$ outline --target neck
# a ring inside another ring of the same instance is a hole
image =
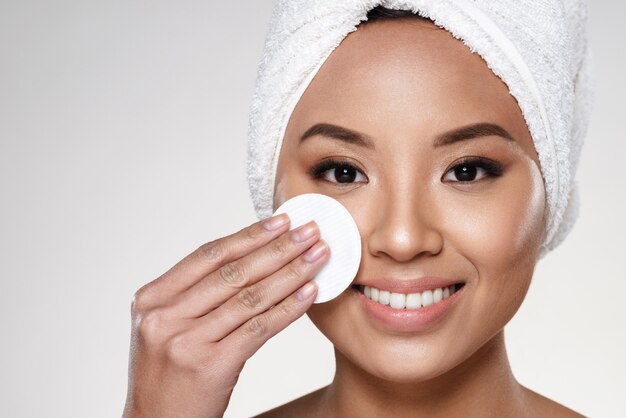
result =
[[[517,382],[512,373],[506,352],[503,330],[491,340],[455,368],[431,380],[411,383],[400,383],[384,380],[367,373],[336,350],[336,373],[333,381],[324,392],[324,404],[330,413],[323,416],[417,416],[440,417],[459,416],[484,416],[487,412],[494,416],[516,416],[515,411],[522,411],[525,406],[525,389]]]

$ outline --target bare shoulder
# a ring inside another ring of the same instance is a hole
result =
[[[315,391],[282,405],[258,415],[253,418],[273,418],[292,417],[296,416],[305,418],[306,417],[314,417],[319,415],[317,412],[321,403],[326,386]]]
[[[287,403],[257,415],[255,418],[272,418],[295,417],[310,418],[322,416],[320,412],[324,402],[324,395],[327,387],[324,387]],[[523,387],[528,396],[528,408],[531,412],[530,416],[535,417],[566,418],[585,418],[585,416],[557,402],[527,388]]]
[[[524,388],[529,396],[530,405],[533,412],[533,416],[564,418],[585,418],[585,416],[557,402],[542,395],[527,388]]]

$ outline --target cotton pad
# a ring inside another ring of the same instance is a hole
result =
[[[328,245],[330,249],[330,258],[314,278],[318,285],[318,292],[314,303],[321,303],[326,302],[336,297],[349,287],[359,268],[361,257],[361,240],[358,228],[353,218],[347,209],[336,200],[325,195],[312,193],[298,195],[286,201],[272,215],[287,213],[291,221],[290,229],[294,229],[312,220],[316,222],[319,228],[321,237]]]

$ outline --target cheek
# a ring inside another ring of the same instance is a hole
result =
[[[473,288],[474,303],[466,314],[469,322],[477,325],[476,335],[480,335],[477,341],[481,341],[491,337],[492,333],[502,328],[511,319],[522,303],[530,285],[544,230],[545,193],[541,174],[533,161],[529,159],[526,163],[521,165],[489,193],[485,193],[473,203],[466,202],[464,217],[459,211],[447,214],[455,219],[447,228],[445,233],[453,252],[464,259],[473,270],[474,280],[470,283]]]
[[[532,160],[528,160],[524,165],[516,170],[518,175],[510,174],[506,182],[502,182],[490,192],[472,199],[462,198],[464,202],[441,203],[450,210],[441,209],[447,214],[445,219],[449,219],[444,228],[450,244],[470,261],[479,269],[503,271],[527,262],[533,265],[543,236],[544,225],[545,195],[541,174]]]
[[[300,162],[295,154],[288,148],[282,150],[280,156],[276,174],[273,198],[273,209],[275,210],[282,204],[289,199],[295,196],[306,193],[321,193],[314,188],[315,184],[306,173],[305,166]]]

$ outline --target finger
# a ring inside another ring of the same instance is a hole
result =
[[[255,223],[230,235],[204,244],[180,261],[160,277],[146,285],[140,290],[144,299],[168,299],[173,295],[184,291],[211,272],[232,261],[242,257],[263,246],[278,236],[289,230],[290,221],[287,214],[281,214]]]
[[[227,346],[226,350],[234,355],[228,360],[238,363],[245,362],[268,340],[304,314],[313,302],[317,293],[317,284],[313,281],[309,281],[297,291],[269,310],[248,320],[235,331],[218,343]]]
[[[319,241],[308,251],[266,279],[243,289],[225,303],[200,319],[206,330],[207,340],[218,341],[225,337],[251,318],[264,312],[287,297],[305,283],[313,278],[321,269],[328,259],[329,255],[329,248],[323,241]]]
[[[177,312],[180,316],[191,318],[201,317],[228,300],[247,286],[254,284],[278,271],[309,248],[319,240],[320,232],[315,222],[311,221],[275,239],[266,245],[239,259],[225,265],[198,282],[176,298]]]

